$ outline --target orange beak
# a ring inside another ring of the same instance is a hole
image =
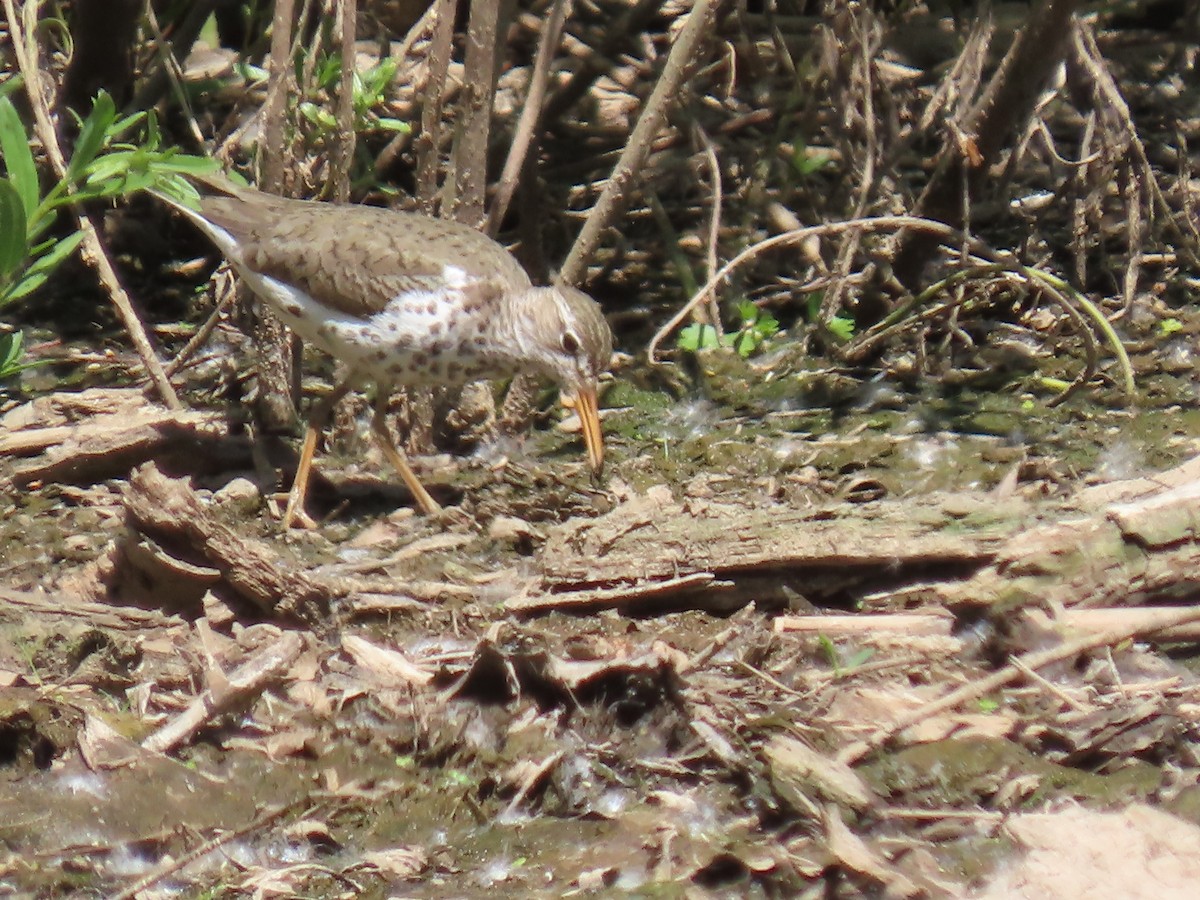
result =
[[[596,386],[581,387],[573,396],[564,392],[561,401],[563,406],[576,412],[579,417],[589,462],[594,472],[598,473],[603,469],[604,446],[598,407],[598,400]]]

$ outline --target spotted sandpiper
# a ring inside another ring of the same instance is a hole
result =
[[[373,381],[376,386],[372,431],[384,455],[398,471],[422,512],[433,514],[441,508],[422,485],[391,436],[385,418],[388,401],[396,387],[419,385],[459,385],[475,380],[531,372],[548,376],[560,385],[562,404],[578,412],[590,466],[598,473],[603,463],[603,440],[598,412],[597,381],[610,363],[613,337],[597,303],[581,291],[568,286],[534,287],[525,271],[505,248],[478,231],[453,221],[373,207],[285,199],[206,177],[197,210],[165,193],[157,195],[179,210],[208,235],[260,298],[297,334],[344,363],[348,374],[312,410],[282,525],[308,524],[304,503],[316,443],[336,403],[351,390]]]

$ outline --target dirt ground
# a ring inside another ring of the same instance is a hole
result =
[[[413,514],[389,469],[365,446],[322,458],[317,530],[281,535],[270,512],[274,470],[223,409],[163,413],[130,388],[96,388],[11,404],[4,418],[3,604],[0,608],[2,886],[37,896],[637,896],[1186,897],[1194,884],[1200,819],[1197,755],[1196,613],[1179,603],[1195,591],[1198,451],[1188,378],[1173,379],[1149,352],[1140,363],[1147,394],[1135,415],[1098,393],[1029,415],[1029,395],[969,404],[958,394],[861,386],[827,405],[786,403],[834,377],[797,361],[785,338],[748,365],[724,351],[706,356],[702,401],[637,387],[637,372],[618,373],[604,403],[611,463],[603,480],[591,481],[569,421],[459,457],[425,458],[419,470],[449,511],[436,522]]]
[[[277,491],[295,471],[295,439],[260,434],[245,411],[254,356],[227,320],[174,377],[186,411],[168,412],[145,397],[140,368],[89,270],[68,266],[20,312],[31,368],[4,385],[0,400],[0,894],[43,897],[757,897],[1194,898],[1200,879],[1200,609],[1200,477],[1195,140],[1200,121],[1193,28],[1175,3],[1100,5],[1070,18],[1071,4],[871,4],[731,4],[641,146],[643,166],[613,174],[669,61],[686,3],[575,4],[539,129],[518,242],[545,284],[587,222],[604,234],[573,278],[601,302],[623,352],[601,401],[609,460],[603,478],[590,476],[576,426],[539,395],[534,427],[414,462],[445,514],[422,518],[352,413],[318,464],[313,530],[280,533]],[[461,147],[426,153],[380,122],[475,137],[458,113],[424,117],[429,82],[493,117],[493,143],[511,146],[548,4],[525,4],[499,59],[500,94],[484,105],[458,63],[432,83],[409,45],[355,130],[375,201],[461,180],[438,167]],[[142,196],[109,211],[103,234],[165,357],[181,356],[216,261]],[[226,75],[190,67],[200,141],[171,114],[165,131],[237,168],[281,150],[247,127],[267,104],[261,65],[225,47]],[[318,115],[295,115],[290,187],[325,197],[332,140]],[[1009,104],[993,102],[991,74],[1032,14],[1070,21],[1010,69]],[[745,354],[676,344],[707,316],[753,344]],[[331,85],[317,89],[319,28],[294,96],[333,108]],[[50,94],[67,64],[49,17],[39,33]],[[472,172],[481,212],[502,164],[483,142]],[[628,188],[620,218],[593,218],[610,183]],[[648,364],[650,336],[662,327],[664,367]],[[159,6],[168,37],[188,33]],[[954,215],[924,200],[936,185]]]

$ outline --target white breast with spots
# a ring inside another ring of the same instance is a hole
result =
[[[377,382],[403,384],[423,381],[437,373],[428,370],[432,348],[437,345],[438,334],[444,328],[439,311],[443,310],[446,299],[442,292],[414,291],[397,296],[380,312],[366,320],[331,309],[317,302],[306,293],[269,276],[243,270],[243,275],[254,290],[268,302],[279,318],[305,340],[342,361],[361,376]]]

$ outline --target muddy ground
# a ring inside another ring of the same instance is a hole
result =
[[[658,375],[630,365],[617,373],[604,401],[610,465],[603,480],[589,479],[577,436],[551,414],[529,434],[486,445],[471,457],[426,457],[417,468],[449,512],[437,521],[417,516],[373,448],[353,441],[320,460],[316,530],[281,535],[270,511],[276,468],[295,460],[286,441],[256,441],[225,407],[164,414],[129,386],[46,391],[46,372],[32,373],[5,412],[0,557],[0,887],[39,896],[837,896],[1185,896],[1200,846],[1194,612],[1197,506],[1194,338],[1184,332],[1130,334],[1140,393],[1132,406],[1102,379],[1057,408],[1039,385],[1052,361],[1004,375],[980,366],[938,384],[816,366],[783,334],[748,362],[724,351],[702,355],[671,393]]]

